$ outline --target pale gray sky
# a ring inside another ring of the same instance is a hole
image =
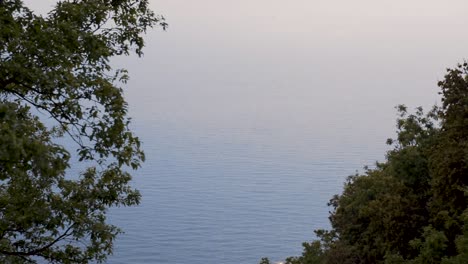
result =
[[[369,119],[381,119],[393,132],[394,106],[402,102],[412,106],[433,104],[437,97],[436,81],[442,78],[446,67],[450,67],[467,57],[468,1],[448,0],[444,1],[402,0],[309,1],[303,0],[280,1],[276,0],[154,0],[150,3],[156,13],[163,14],[170,26],[167,32],[156,29],[147,34],[147,46],[143,60],[133,57],[118,59],[115,63],[129,69],[131,78],[126,95],[131,105],[132,115],[143,120],[156,118],[179,120],[202,126],[207,123],[232,123],[252,116],[256,122],[275,127],[279,123],[295,122],[293,126],[337,117],[341,113],[352,113],[357,122],[365,123]],[[43,12],[55,1],[49,0],[27,0],[33,8]]]

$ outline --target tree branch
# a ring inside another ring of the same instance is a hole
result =
[[[75,225],[75,223],[66,229],[66,230],[63,234],[58,237],[48,244],[40,248],[31,251],[25,252],[10,251],[0,250],[0,254],[2,254],[12,256],[20,256],[18,257],[25,256],[31,256],[36,255],[46,250],[55,244],[62,239],[72,234],[68,233]]]

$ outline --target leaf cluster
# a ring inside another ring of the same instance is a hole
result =
[[[140,194],[129,186],[131,175],[127,169],[138,169],[145,158],[140,141],[129,127],[128,107],[123,95],[122,87],[129,78],[126,69],[113,69],[109,61],[115,56],[135,54],[142,57],[144,44],[143,35],[147,30],[155,26],[167,27],[164,17],[158,16],[151,11],[147,0],[74,0],[58,1],[54,9],[44,16],[35,14],[19,0],[0,0],[0,262],[5,263],[34,262],[41,258],[51,263],[87,263],[91,261],[103,262],[112,251],[114,239],[120,230],[106,222],[106,210],[112,206],[126,206],[139,204]],[[55,142],[61,137],[73,140],[78,148],[76,154],[80,160],[92,165],[78,175],[66,175],[71,153]],[[46,125],[38,118],[39,114],[53,119],[52,125]]]
[[[332,227],[329,231],[321,230],[315,231],[319,240],[304,244],[303,256],[287,258],[286,263],[291,264],[336,263],[383,263],[387,264],[452,263],[468,263],[468,220],[467,216],[468,174],[468,63],[463,63],[452,69],[448,69],[444,80],[439,82],[442,98],[442,105],[434,108],[426,114],[420,106],[411,115],[403,104],[398,106],[397,137],[386,142],[394,147],[387,153],[385,162],[379,163],[372,169],[366,169],[365,173],[351,176],[346,181],[342,194],[333,196],[329,204],[333,209],[329,217]]]

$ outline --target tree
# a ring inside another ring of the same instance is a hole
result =
[[[441,118],[441,129],[438,135],[437,141],[434,145],[434,150],[431,154],[430,159],[430,168],[432,173],[431,188],[433,192],[433,196],[430,204],[434,227],[443,230],[449,241],[448,251],[453,255],[457,252],[455,243],[455,239],[463,229],[464,221],[462,216],[468,205],[466,189],[468,182],[468,63],[464,62],[453,69],[448,69],[445,78],[438,83],[441,88],[442,100],[442,108],[439,114]]]
[[[329,204],[334,208],[329,217],[332,227],[330,231],[321,230],[315,231],[319,240],[304,244],[303,256],[287,258],[286,263],[296,264],[367,263],[404,264],[435,263],[466,263],[468,259],[468,125],[468,63],[463,63],[452,69],[448,69],[444,80],[439,82],[442,98],[442,105],[434,108],[426,114],[419,106],[414,114],[408,114],[406,106],[397,106],[400,115],[397,121],[397,138],[386,141],[395,148],[388,151],[384,162],[376,164],[375,168],[366,170],[362,175],[357,174],[348,178],[341,195],[335,195]]]
[[[103,262],[112,251],[113,242],[120,229],[106,222],[106,210],[112,206],[128,206],[138,204],[141,195],[129,185],[131,174],[126,170],[139,168],[144,159],[139,140],[129,128],[130,120],[127,116],[127,104],[124,99],[121,86],[129,79],[125,69],[112,69],[109,61],[111,57],[135,53],[141,57],[144,44],[142,36],[152,26],[167,27],[163,17],[157,16],[149,9],[147,0],[79,0],[59,1],[54,9],[46,16],[36,15],[19,0],[0,0],[0,218],[0,261],[9,263],[34,262],[41,258],[53,263],[86,263],[90,261]],[[65,172],[69,165],[70,153],[61,146],[53,142],[60,137],[67,137],[76,143],[78,159],[92,165],[79,175],[66,176]],[[52,126],[45,126],[37,116],[40,111],[56,121]]]
[[[330,218],[332,230],[316,232],[318,236],[326,246],[321,254],[323,261],[306,261],[298,263],[383,263],[386,258],[398,256],[405,258],[413,258],[418,255],[418,250],[409,246],[409,242],[420,236],[423,227],[429,224],[427,205],[430,196],[429,189],[430,175],[428,167],[428,155],[438,129],[437,124],[437,107],[425,115],[422,109],[418,108],[415,114],[408,114],[405,106],[397,106],[400,115],[397,121],[397,140],[387,140],[395,148],[387,153],[386,162],[376,164],[375,169],[366,169],[365,174],[350,176],[345,184],[342,194],[334,196],[329,203],[333,208]]]

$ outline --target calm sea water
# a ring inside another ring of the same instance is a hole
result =
[[[273,260],[280,260],[290,255],[300,254],[301,242],[314,239],[313,230],[317,228],[327,228],[328,199],[340,190],[345,177],[366,164],[372,164],[375,159],[383,156],[384,144],[369,131],[368,138],[360,142],[353,141],[349,135],[352,130],[339,124],[331,126],[325,139],[317,135],[318,127],[310,126],[307,131],[301,131],[301,135],[284,135],[285,131],[278,131],[261,127],[208,127],[202,130],[186,127],[180,127],[155,121],[136,125],[136,130],[144,141],[148,159],[143,169],[136,174],[134,185],[142,191],[143,199],[141,206],[130,208],[120,208],[112,212],[112,222],[123,227],[126,233],[118,239],[115,255],[109,259],[109,263],[257,263],[262,256],[268,256]]]
[[[313,229],[329,228],[327,201],[335,194],[340,192],[346,177],[384,157],[387,147],[384,142],[395,134],[395,105],[403,103],[411,107],[433,105],[437,100],[436,82],[443,77],[444,70],[462,59],[468,45],[468,36],[459,34],[468,25],[466,0],[447,5],[434,1],[386,1],[382,6],[368,0],[331,2],[244,0],[235,2],[212,0],[188,1],[152,1],[155,10],[166,15],[172,25],[166,33],[155,31],[148,35],[148,47],[143,59],[126,58],[115,63],[129,69],[132,78],[126,89],[134,129],[144,143],[148,161],[135,175],[134,184],[143,194],[141,206],[111,210],[111,221],[126,231],[116,242],[115,254],[109,259],[109,263],[208,264],[256,264],[264,255],[277,262],[288,256],[300,254],[302,242],[314,239]]]
[[[110,221],[126,231],[116,242],[115,254],[109,258],[109,263],[208,264],[255,264],[265,255],[276,261],[301,253],[301,242],[314,239],[313,229],[329,227],[327,201],[335,194],[340,192],[346,177],[362,167],[383,159],[386,149],[385,140],[394,135],[395,105],[403,103],[411,107],[432,105],[437,102],[436,82],[442,78],[446,67],[451,67],[465,58],[468,39],[466,35],[468,2],[463,0],[432,1],[424,0],[289,1],[271,0],[150,0],[155,12],[166,16],[170,25],[168,32],[153,30],[146,36],[147,44],[144,58],[126,57],[112,61],[113,66],[128,68],[132,80],[125,87],[135,132],[142,138],[147,157],[144,167],[135,173],[133,185],[141,191],[143,198],[141,205],[129,208],[115,208],[110,211]],[[55,0],[25,1],[28,5],[44,14],[54,5]]]

